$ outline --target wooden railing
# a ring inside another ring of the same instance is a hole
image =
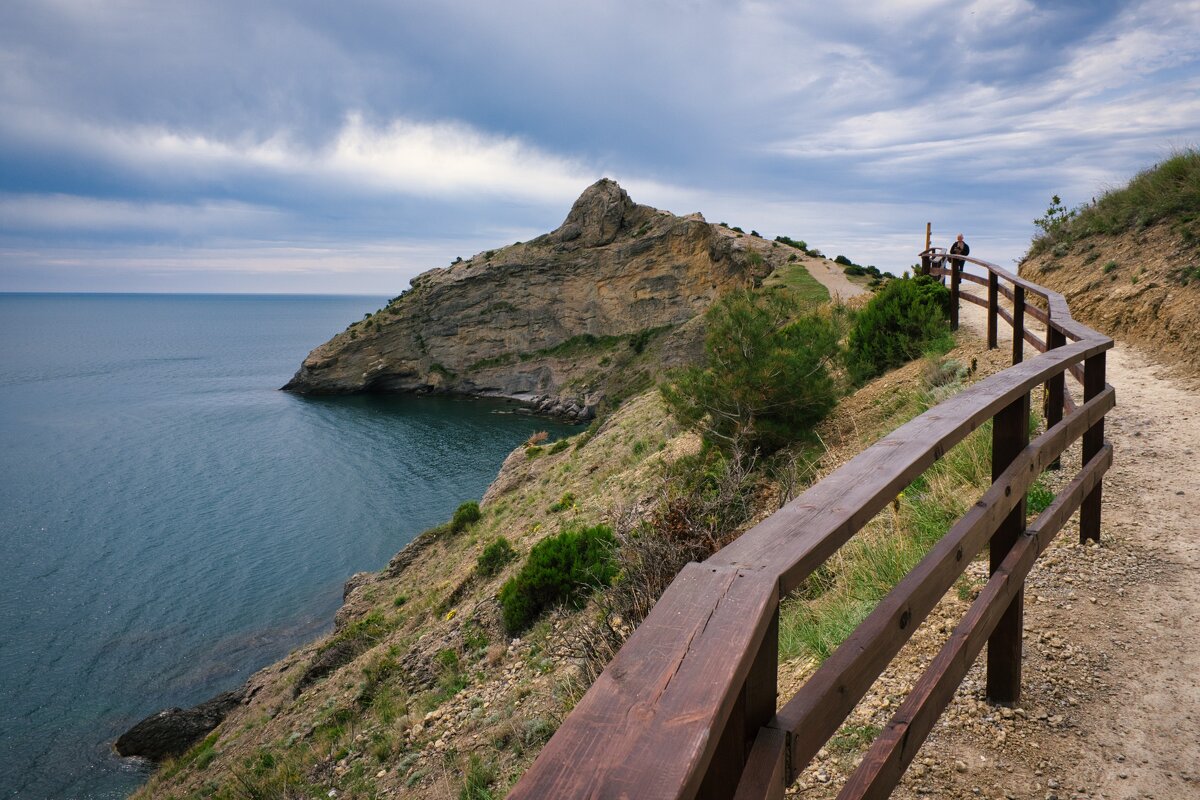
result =
[[[972,385],[889,434],[706,561],[687,565],[581,700],[509,796],[513,798],[779,798],[830,737],[977,553],[989,545],[991,578],[843,788],[838,799],[887,797],[986,642],[988,697],[994,703],[1016,704],[1020,693],[1023,582],[1036,558],[1078,508],[1080,539],[1099,539],[1101,480],[1113,458],[1103,438],[1104,414],[1115,405],[1114,389],[1105,383],[1105,353],[1113,344],[1109,338],[1073,320],[1063,297],[982,260],[965,258],[987,274],[982,278],[951,267],[943,250],[922,252],[923,271],[949,278],[955,328],[961,300],[988,308],[988,346],[997,346],[997,320],[1003,318],[1013,329],[1013,366]],[[993,484],[791,698],[777,699],[779,602],[949,449],[985,422],[992,419]],[[1025,494],[1036,478],[1082,437],[1082,467],[1038,518],[1026,526]],[[1048,429],[1030,441],[1030,391],[1045,384]],[[1064,381],[1068,371],[1082,380],[1082,403],[1072,403]],[[987,297],[962,291],[963,281],[987,286]],[[1046,325],[1045,340],[1027,329],[1030,318]],[[1025,342],[1042,354],[1025,361]]]

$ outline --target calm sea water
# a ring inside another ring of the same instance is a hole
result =
[[[65,295],[0,295],[0,739],[0,796],[26,798],[123,798],[146,777],[142,768],[109,752],[112,739],[140,718],[168,705],[188,706],[239,684],[254,671],[329,628],[346,578],[356,571],[377,569],[420,531],[444,520],[465,499],[479,498],[508,452],[536,429],[563,429],[503,404],[417,397],[302,398],[278,391],[310,349],[386,300],[370,297]]]

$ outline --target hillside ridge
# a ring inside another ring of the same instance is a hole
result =
[[[408,289],[381,310],[352,325],[312,351],[283,389],[308,394],[367,392],[432,392],[515,398],[571,419],[589,420],[612,391],[612,354],[601,352],[624,341],[639,353],[651,340],[674,339],[655,359],[672,362],[671,354],[695,348],[694,331],[680,331],[729,289],[760,283],[772,270],[772,263],[758,252],[768,245],[706,222],[699,213],[682,217],[634,202],[614,180],[601,179],[582,192],[559,227],[532,240],[491,250],[417,276]]]

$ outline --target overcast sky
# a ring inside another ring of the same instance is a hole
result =
[[[0,291],[152,291],[398,293],[417,272],[555,228],[581,191],[603,175],[617,179],[637,202],[806,241],[824,251],[896,271],[913,263],[929,220],[941,245],[962,230],[978,256],[1008,266],[1022,254],[1052,193],[1075,206],[1200,138],[1200,1],[895,0],[891,2],[708,2],[704,0],[403,2],[389,0],[4,0],[0,4]]]

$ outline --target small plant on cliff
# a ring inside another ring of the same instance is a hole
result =
[[[727,450],[735,440],[744,441],[749,450],[773,451],[807,433],[836,403],[837,391],[830,369],[839,352],[838,331],[829,317],[807,309],[790,294],[779,290],[730,292],[707,312],[706,366],[685,368],[672,374],[661,390],[668,408],[681,423],[700,432],[707,442]]]
[[[494,540],[482,551],[477,561],[477,572],[484,577],[490,577],[498,574],[504,566],[516,558],[516,552],[505,537],[501,536]]]
[[[505,583],[499,595],[504,625],[510,634],[517,634],[528,628],[545,609],[563,604],[579,607],[593,589],[610,584],[616,573],[613,556],[616,541],[609,526],[600,525],[589,528],[570,528],[535,545],[517,575]]]
[[[548,510],[552,513],[556,513],[574,508],[575,506],[575,496],[570,492],[565,492],[559,500],[549,506]]]
[[[847,366],[853,379],[861,383],[916,358],[925,352],[951,343],[947,322],[950,302],[949,291],[934,279],[927,276],[919,276],[915,278],[890,280],[858,315],[849,337],[847,359]]]
[[[452,533],[459,533],[480,519],[482,515],[478,502],[474,501],[468,501],[463,503],[455,510],[450,525]]]

